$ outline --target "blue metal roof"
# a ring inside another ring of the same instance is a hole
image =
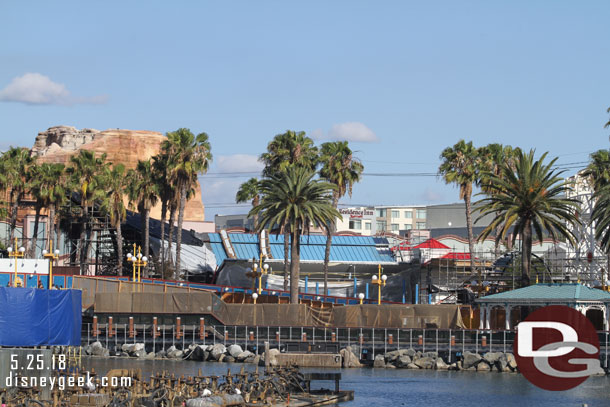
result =
[[[362,236],[333,236],[330,257],[331,262],[362,262],[379,263],[396,262],[392,256],[387,239],[378,237]],[[236,254],[237,258],[241,260],[258,259],[259,255],[259,248],[258,235],[252,234],[230,233],[228,235]],[[320,235],[303,235],[301,239],[301,261],[323,261],[325,252],[326,236]],[[209,236],[211,249],[216,257],[217,264],[221,264],[227,257],[219,233],[210,233]],[[284,236],[272,234],[269,238],[271,255],[275,259],[284,260]]]

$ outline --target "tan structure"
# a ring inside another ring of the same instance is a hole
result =
[[[158,132],[148,131],[124,130],[119,129],[102,131],[91,129],[84,129],[80,130],[70,126],[56,126],[39,133],[32,149],[32,154],[37,156],[40,162],[62,163],[68,164],[71,156],[76,155],[79,150],[89,150],[99,154],[106,153],[108,162],[117,163],[123,163],[128,169],[136,167],[138,160],[146,160],[159,152],[161,143],[165,139],[164,135]],[[204,222],[204,207],[202,202],[200,185],[197,185],[195,196],[186,204],[185,213],[185,222]],[[151,210],[151,218],[161,219],[161,205],[160,203]]]

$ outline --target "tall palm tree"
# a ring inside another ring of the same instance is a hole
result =
[[[161,204],[161,247],[160,251],[161,259],[161,274],[163,278],[166,278],[166,260],[165,237],[165,224],[167,217],[167,213],[171,203],[176,200],[177,193],[173,185],[168,180],[168,169],[170,165],[169,156],[162,151],[160,153],[152,157],[152,162],[154,181],[158,191]],[[171,233],[168,240],[170,244],[169,246],[171,250]]]
[[[332,203],[333,207],[337,209],[339,199],[347,193],[351,198],[353,185],[360,180],[364,167],[360,161],[354,158],[352,151],[349,147],[347,141],[339,141],[335,142],[329,142],[321,144],[320,155],[320,161],[322,165],[320,172],[321,177],[336,186],[333,192]],[[336,231],[336,218],[327,226],[327,236],[323,269],[324,273],[324,294],[328,295],[328,267],[333,235]]]
[[[178,219],[176,243],[176,257],[175,278],[177,278],[180,270],[182,229],[184,218],[184,211],[187,199],[188,192],[197,182],[197,176],[202,173],[206,172],[212,158],[211,147],[207,133],[201,133],[196,136],[188,129],[182,128],[175,131],[167,133],[167,139],[162,144],[162,150],[167,152],[171,158],[172,165],[168,169],[168,178],[176,187],[179,192]]]
[[[124,202],[124,195],[130,180],[123,164],[116,164],[109,168],[107,166],[101,176],[100,187],[103,182],[104,189],[97,188],[95,198],[99,199],[101,204],[100,207],[102,211],[108,214],[113,225],[116,231],[117,253],[117,275],[122,276],[123,272],[122,266],[123,262],[123,243],[121,226],[126,217],[126,208]]]
[[[259,214],[260,223],[257,231],[268,229],[276,225],[285,225],[291,235],[290,304],[298,304],[300,264],[300,239],[302,234],[309,232],[310,225],[317,227],[323,227],[340,215],[332,205],[332,192],[336,186],[327,182],[314,178],[315,172],[306,168],[295,166],[289,166],[286,170],[277,173],[261,182],[262,199],[259,205],[255,207],[250,211],[249,215]]]
[[[285,133],[276,135],[272,141],[268,144],[266,153],[261,154],[259,160],[265,165],[263,172],[263,177],[271,177],[280,172],[286,171],[290,166],[297,166],[309,169],[314,171],[318,163],[318,150],[311,138],[307,137],[303,131],[296,132],[288,129]],[[284,231],[284,291],[288,290],[289,259],[289,249],[290,233],[287,225],[280,225],[280,229]]]
[[[485,239],[496,227],[500,227],[500,233],[495,239],[504,238],[511,227],[514,227],[513,244],[518,234],[522,243],[522,286],[529,285],[532,250],[532,236],[534,232],[541,242],[545,230],[555,241],[564,236],[570,243],[575,244],[575,236],[566,224],[578,225],[576,214],[580,204],[578,200],[564,197],[570,187],[560,175],[564,172],[551,169],[557,159],[552,159],[549,164],[544,163],[547,152],[535,161],[534,150],[527,153],[518,150],[515,169],[506,164],[502,166],[500,176],[488,174],[491,184],[490,188],[491,194],[477,203],[480,207],[481,217],[492,213],[495,217],[480,235],[478,239]]]
[[[605,149],[601,149],[590,154],[590,162],[581,175],[588,178],[592,187],[593,187],[594,191],[598,191],[606,185],[610,184],[610,150]]]
[[[251,201],[253,207],[257,206],[260,202],[260,181],[256,178],[252,178],[247,181],[241,184],[236,194],[236,203],[241,203]],[[254,224],[254,228],[256,231],[258,224],[258,214],[255,214],[253,220]]]
[[[127,194],[129,199],[129,203],[132,208],[136,207],[140,215],[142,227],[142,245],[144,252],[144,256],[149,257],[149,229],[150,211],[156,204],[159,198],[158,187],[154,180],[153,168],[150,160],[143,161],[139,160],[135,170],[128,171],[128,175]],[[147,278],[147,268],[145,272]]]
[[[76,189],[80,196],[81,204],[81,229],[77,251],[77,258],[80,264],[81,274],[85,271],[91,240],[90,238],[92,230],[90,208],[93,204],[94,196],[101,188],[102,175],[108,165],[105,152],[98,158],[93,151],[85,150],[80,150],[77,155],[70,157],[70,166],[66,169],[71,179],[70,182]]]
[[[35,257],[36,251],[40,214],[41,210],[47,208],[49,213],[46,237],[49,241],[52,237],[52,232],[54,228],[55,216],[55,211],[58,201],[62,203],[65,199],[66,193],[63,181],[64,175],[64,165],[60,163],[43,163],[40,165],[35,165],[31,167],[30,173],[31,185],[30,192],[35,200],[35,218],[33,234],[29,253],[30,257]]]
[[[10,217],[10,240],[12,241],[15,235],[18,209],[28,189],[28,179],[27,175],[30,167],[34,164],[35,158],[31,157],[28,149],[17,147],[12,147],[2,155],[0,162],[0,187],[5,191],[9,191]]]
[[[473,186],[479,184],[480,164],[481,161],[478,149],[470,142],[466,143],[464,140],[460,140],[453,147],[449,147],[443,150],[440,157],[442,162],[439,168],[439,173],[447,184],[453,183],[458,185],[459,189],[459,197],[464,200],[468,237],[471,271],[475,271],[474,241],[472,215],[472,205],[471,200],[472,196]]]

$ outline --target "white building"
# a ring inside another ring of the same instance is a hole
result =
[[[337,232],[350,232],[365,235],[374,235],[381,232],[389,232],[398,235],[400,232],[415,229],[426,229],[426,207],[413,205],[411,206],[384,206],[343,208],[338,211],[343,215],[337,222]]]

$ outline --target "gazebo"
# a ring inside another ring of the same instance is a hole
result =
[[[480,304],[480,324],[479,329],[502,329],[498,326],[492,327],[492,312],[496,312],[494,320],[502,319],[495,309],[499,308],[504,310],[504,329],[511,330],[515,325],[512,311],[524,306],[531,309],[550,305],[564,305],[575,309],[590,319],[597,330],[608,330],[609,326],[608,318],[610,314],[610,293],[597,289],[588,287],[579,283],[558,283],[554,284],[537,284],[514,290],[491,295],[477,299],[476,303]]]

